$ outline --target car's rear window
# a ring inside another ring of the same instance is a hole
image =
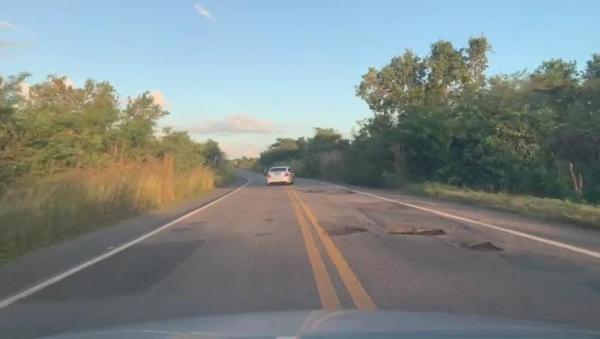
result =
[[[274,167],[269,170],[273,172],[285,171],[288,169],[285,167]]]

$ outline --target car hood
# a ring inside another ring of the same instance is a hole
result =
[[[600,338],[600,332],[576,329],[542,323],[475,316],[468,316],[452,314],[388,311],[366,312],[354,310],[330,311],[320,310],[318,311],[295,311],[241,314],[166,320],[97,330],[86,332],[64,334],[51,337],[56,339],[75,338],[89,339],[104,338],[116,339],[127,338],[229,338],[280,337],[358,338],[362,337],[437,338],[514,338]]]

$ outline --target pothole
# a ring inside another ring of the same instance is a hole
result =
[[[494,245],[494,244],[488,241],[478,243],[470,244],[463,244],[464,247],[471,250],[484,251],[503,251],[503,249]]]
[[[343,227],[335,228],[327,230],[327,233],[333,236],[337,236],[350,235],[348,234],[367,232],[367,229],[361,227],[351,226],[345,226]]]
[[[446,233],[444,230],[440,229],[417,228],[413,227],[398,227],[393,229],[388,230],[388,234],[407,235],[413,235],[432,236],[436,236],[445,235]]]
[[[264,220],[269,223],[273,222],[275,219],[271,217],[267,217],[269,218],[265,218]]]

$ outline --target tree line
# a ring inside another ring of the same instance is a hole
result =
[[[409,50],[393,58],[381,68],[370,68],[356,88],[356,95],[365,101],[372,112],[371,116],[360,122],[350,141],[334,130],[317,128],[313,137],[293,139],[280,138],[260,155],[259,163],[262,167],[285,162],[295,165],[301,175],[341,180],[356,184],[380,186],[399,185],[410,182],[433,181],[494,192],[500,191],[587,201],[593,203],[600,202],[600,54],[593,54],[580,72],[575,62],[558,59],[547,60],[531,72],[523,71],[512,74],[486,75],[491,45],[484,36],[471,38],[465,47],[457,48],[448,41],[441,40],[433,43],[427,56],[420,56]]]
[[[211,140],[201,143],[194,141],[186,132],[174,130],[168,127],[157,132],[157,121],[169,113],[155,101],[149,92],[121,101],[114,87],[108,82],[89,80],[81,87],[74,87],[67,82],[65,77],[51,75],[45,81],[29,86],[24,86],[29,74],[24,73],[12,76],[0,76],[0,186],[7,186],[22,178],[43,177],[71,169],[101,168],[116,162],[130,161],[141,162],[163,158],[168,155],[173,158],[175,170],[186,171],[201,166],[208,166],[217,169],[224,165],[224,156],[217,143]]]

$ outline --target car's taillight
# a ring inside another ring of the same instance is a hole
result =
[[[284,176],[287,176],[285,177],[289,176],[289,173],[285,172],[287,173],[284,173]]]
[[[267,172],[267,177],[270,178],[272,176],[268,173]]]

